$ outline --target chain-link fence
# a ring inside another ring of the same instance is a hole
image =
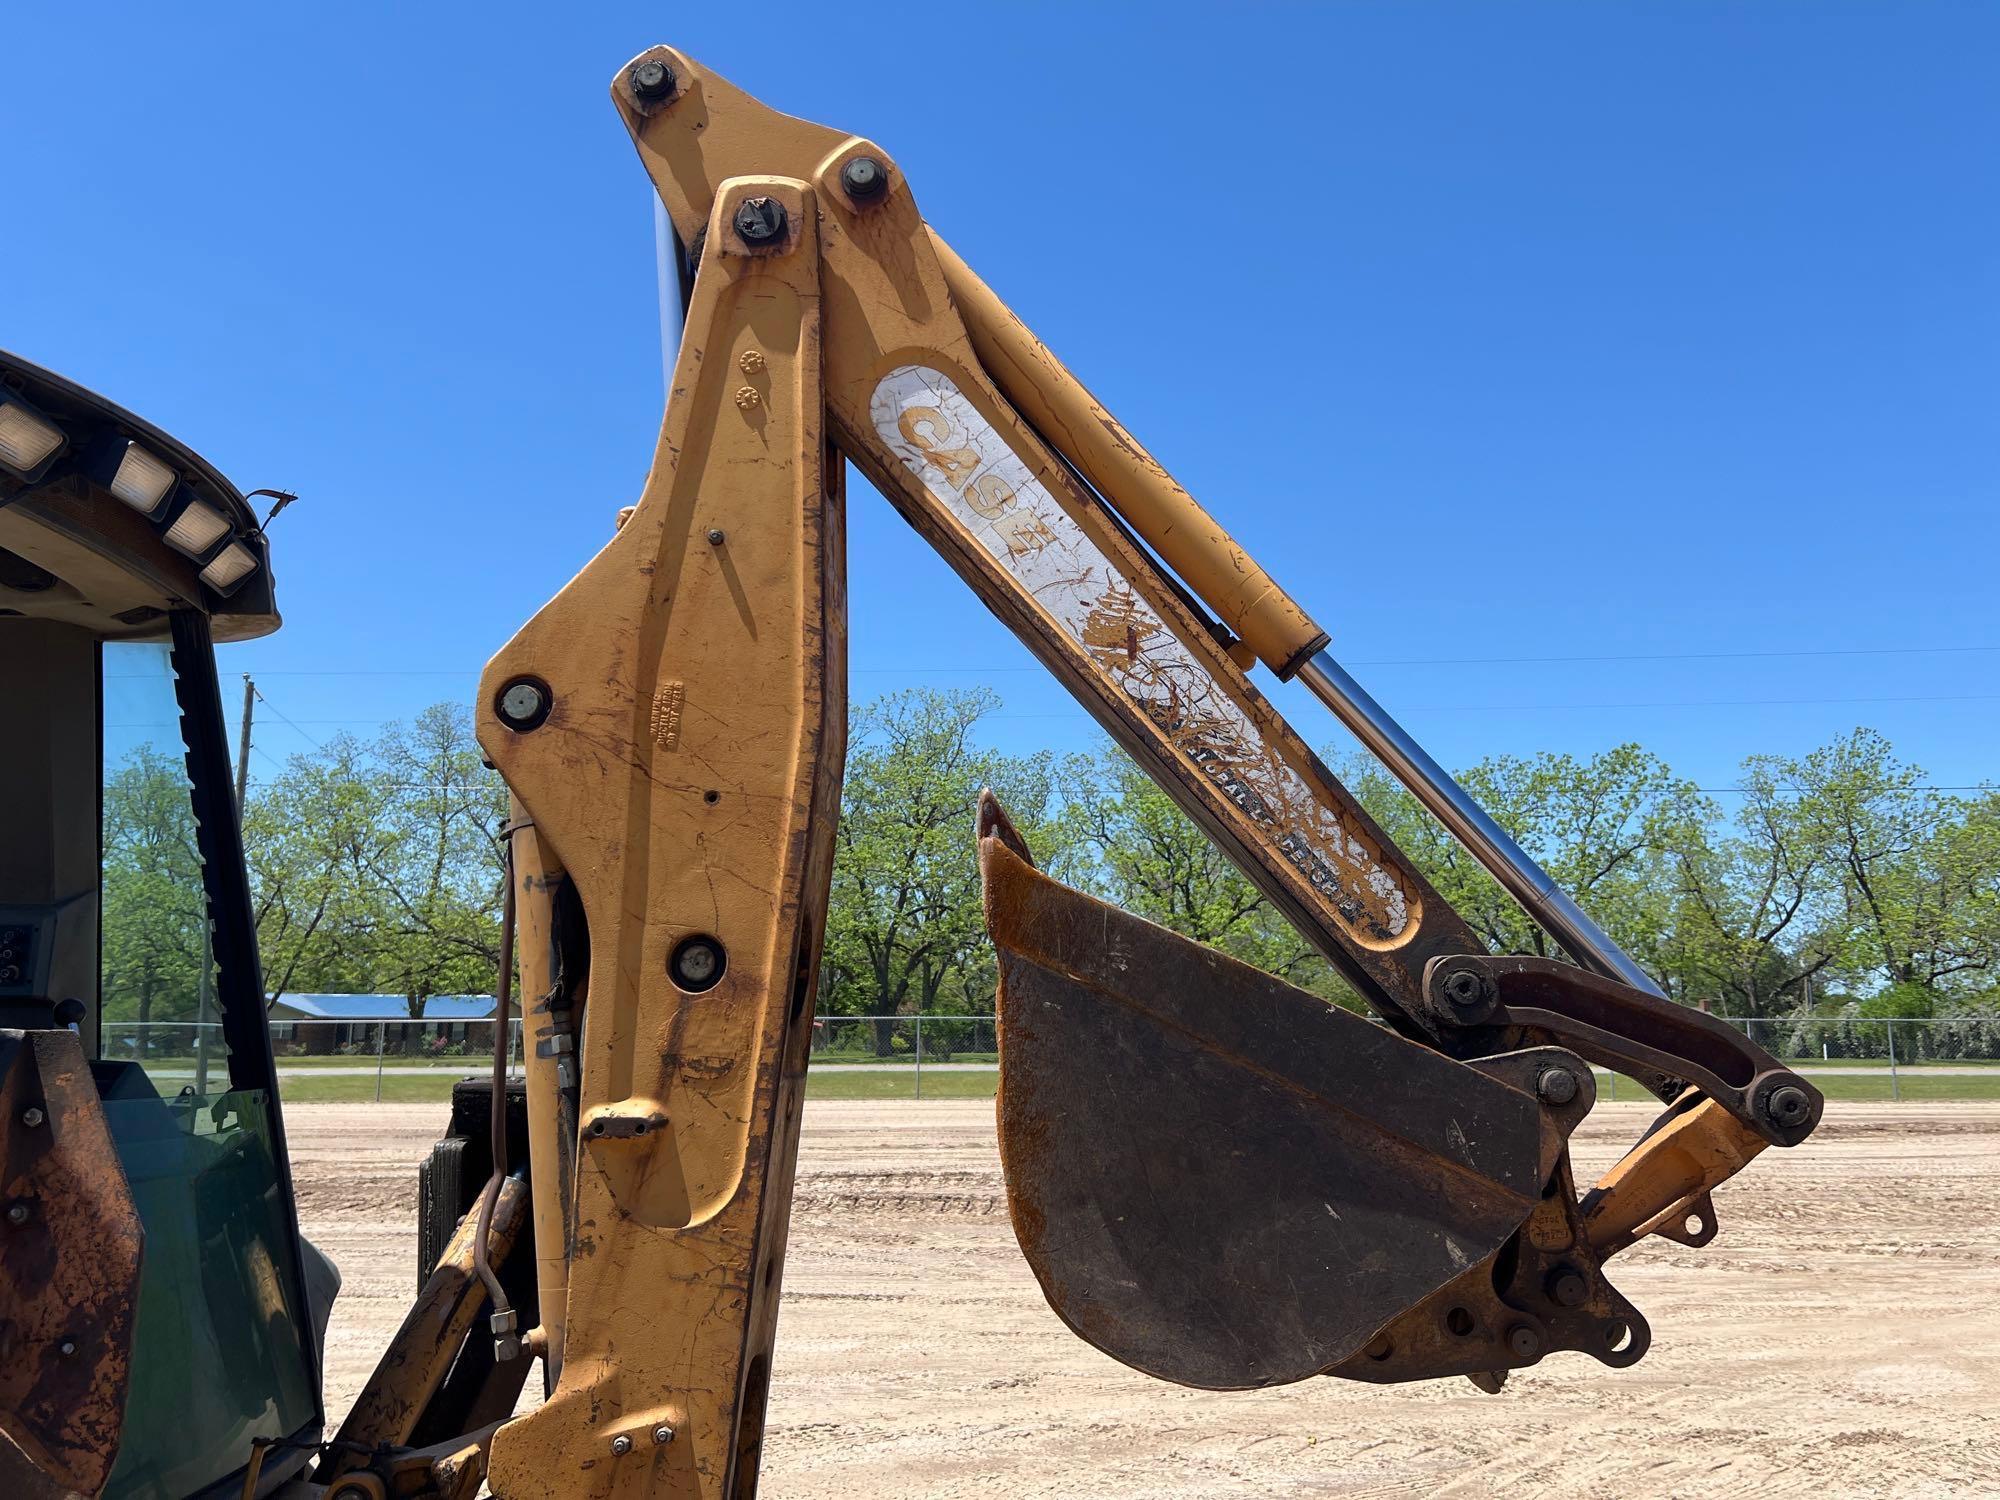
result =
[[[932,1094],[947,1092],[938,1087],[938,1074],[990,1074],[998,1065],[998,1039],[994,1017],[946,1016],[830,1016],[815,1020],[810,1059],[811,1072],[823,1076],[838,1074],[871,1074],[883,1080],[908,1078],[912,1097],[923,1098],[927,1070],[932,1076]]]
[[[457,1078],[485,1075],[491,1063],[492,1021],[472,1019],[281,1019],[271,1019],[272,1044],[287,1097],[300,1100],[442,1099]],[[1742,1030],[1758,1045],[1807,1074],[1885,1078],[1888,1098],[1902,1100],[1907,1076],[2000,1074],[2000,1017],[1977,1015],[1926,1020],[1809,1016],[1721,1019]],[[827,1016],[814,1021],[810,1059],[813,1075],[854,1075],[823,1091],[860,1097],[926,1097],[926,1074],[931,1096],[962,1096],[984,1088],[999,1060],[996,1020],[990,1016]],[[226,1072],[226,1052],[219,1024],[178,1021],[105,1021],[102,1028],[103,1057],[140,1062],[163,1094],[208,1090],[208,1077]],[[1601,1081],[1606,1098],[1638,1097],[1638,1086],[1610,1075]],[[522,1064],[520,1019],[510,1021],[509,1060],[516,1070]]]
[[[922,1065],[996,1066],[999,1057],[995,1018],[991,1017],[929,1016],[828,1016],[815,1021],[811,1053],[812,1067]]]
[[[1867,1060],[1911,1064],[1927,1062],[2000,1061],[2000,1015],[1973,1015],[1939,1018],[1858,1018],[1809,1015],[1758,1019],[1723,1018],[1773,1055],[1794,1062]]]
[[[1903,1074],[1932,1064],[1940,1071],[1970,1064],[1966,1077],[2000,1070],[2000,1016],[1899,1019],[1810,1016],[1774,1018],[1718,1018],[1742,1030],[1761,1047],[1804,1072],[1867,1077],[1886,1075],[1889,1098],[1903,1099]],[[811,1057],[813,1071],[898,1070],[910,1079],[914,1096],[923,1097],[924,1071],[984,1071],[998,1066],[998,1042],[995,1018],[959,1016],[830,1016],[816,1021]],[[1621,1080],[1607,1075],[1605,1097],[1617,1099]],[[1624,1080],[1627,1097],[1641,1097],[1638,1085]]]
[[[449,1083],[460,1077],[484,1076],[490,1071],[494,1029],[492,1020],[431,1018],[403,1019],[284,1019],[274,1016],[269,1023],[274,1056],[288,1098],[336,1100],[433,1097],[449,1093]],[[209,1092],[208,1078],[226,1076],[227,1048],[219,1022],[106,1020],[101,1026],[101,1055],[108,1060],[139,1062],[162,1095]],[[518,1070],[522,1062],[520,1017],[509,1020],[509,1065]]]
[[[1905,1073],[1915,1072],[1920,1079],[1943,1075],[1976,1076],[1989,1070],[1978,1065],[2000,1065],[2000,1016],[1980,1015],[1934,1018],[1874,1018],[1804,1015],[1758,1019],[1724,1018],[1765,1049],[1810,1075],[1818,1069],[1836,1077],[1887,1073],[1890,1100],[1903,1100]]]

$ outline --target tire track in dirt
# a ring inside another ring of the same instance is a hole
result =
[[[1806,1147],[1766,1153],[1716,1197],[1722,1235],[1703,1252],[1654,1240],[1613,1262],[1612,1277],[1653,1323],[1655,1347],[1636,1368],[1614,1373],[1579,1355],[1555,1356],[1487,1398],[1457,1380],[1386,1389],[1324,1379],[1252,1394],[1200,1393],[1147,1380],[1084,1346],[1054,1319],[1011,1239],[988,1102],[816,1102],[807,1105],[762,1489],[776,1500],[1093,1496],[1161,1500],[1200,1496],[1487,1497],[1731,1496],[2000,1496],[2000,1125],[2000,1105],[1837,1105]],[[295,1106],[291,1120],[303,1219],[348,1273],[330,1344],[329,1403],[336,1416],[352,1397],[411,1295],[414,1164],[444,1120],[442,1106]],[[1644,1128],[1645,1106],[1601,1103],[1575,1141],[1580,1177],[1601,1173]]]

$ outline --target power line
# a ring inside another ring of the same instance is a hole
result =
[[[1621,663],[1655,661],[1745,660],[1752,659],[1852,657],[1857,656],[1977,653],[2000,651],[2000,646],[1966,646],[1844,648],[1797,650],[1769,650],[1730,652],[1700,652],[1463,658],[1385,659],[1348,663],[1353,666],[1403,666]]]
[[[1612,703],[1468,704],[1448,704],[1410,708],[1406,712],[1543,712],[1585,710],[1670,709],[1763,706],[1827,706],[1967,702],[2000,700],[2000,694],[1968,694],[1867,697],[1777,699],[1693,700]]]
[[[1786,649],[1708,652],[1678,652],[1533,656],[1356,659],[1343,663],[1351,668],[1436,666],[1613,663],[1728,660],[1829,658],[2000,652],[2000,645],[1954,645],[1948,646]],[[849,675],[883,675],[1004,674],[1044,672],[1044,667],[1024,664],[855,667]],[[476,677],[478,668],[426,669],[352,669],[285,669],[261,671],[259,677],[302,676],[377,677]]]
[[[1398,705],[1403,713],[1490,712],[1536,713],[1570,711],[1669,709],[1765,706],[1825,706],[1940,703],[2000,701],[2000,694],[1968,694],[1780,699],[1668,700],[1644,702],[1554,703]],[[1001,712],[986,716],[986,721],[1071,720],[1083,713],[1081,709],[1071,713],[1017,713]],[[363,726],[390,723],[390,718],[371,719],[310,719],[302,722],[318,726]],[[280,719],[305,733],[300,723],[280,713]]]
[[[1990,792],[2000,789],[1995,783],[1963,784],[1945,784],[1921,782],[1895,787],[1877,787],[1865,789],[1868,795],[1895,791]],[[378,782],[374,784],[391,789],[457,791],[483,790],[497,784],[493,782],[462,783],[464,782],[408,781]],[[1694,787],[1695,792],[1712,795],[1748,795],[1750,789],[1740,786]],[[1773,783],[1773,790],[1802,792],[1812,789],[1795,783]],[[288,768],[254,744],[252,754],[261,755],[282,772]],[[269,778],[252,779],[251,785],[264,786],[272,784]],[[1335,775],[1339,778],[1339,768],[1335,767]]]
[[[1807,708],[1845,704],[1981,704],[2000,701],[2000,692],[1956,692],[1891,698],[1682,698],[1630,704],[1397,704],[1401,714],[1565,714],[1579,710],[1639,708]],[[1070,714],[990,714],[990,718],[1070,718]]]
[[[1881,787],[1866,789],[1864,796],[1894,791],[1990,792],[2000,789],[1995,783],[1963,784],[1912,783],[1904,787]],[[1740,786],[1725,787],[1694,787],[1697,792],[1716,795],[1750,795],[1750,789]],[[1773,784],[1773,791],[1804,792],[1813,789],[1794,784]]]
[[[477,676],[483,665],[459,669],[385,669],[363,668],[341,669],[287,669],[259,670],[251,675],[257,678],[277,676]],[[164,684],[172,681],[156,672],[107,672],[101,675],[103,681],[139,681]]]
[[[326,747],[298,723],[280,710],[258,689],[252,688],[257,700],[262,703],[282,721],[293,728],[318,749],[324,751]],[[351,721],[379,723],[384,721]],[[341,721],[314,721],[321,722],[337,723]]]

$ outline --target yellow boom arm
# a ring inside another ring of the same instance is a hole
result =
[[[1002,1147],[1021,1242],[1060,1315],[1121,1358],[1193,1384],[1252,1385],[1324,1370],[1370,1380],[1498,1371],[1565,1347],[1631,1362],[1590,1342],[1642,1324],[1599,1274],[1600,1260],[1769,1142],[1793,1144],[1818,1120],[1818,1094],[1728,1029],[1665,1003],[1596,930],[1525,874],[1517,890],[1586,967],[1493,958],[1250,682],[1252,666],[1330,681],[1325,633],[1086,391],[926,224],[896,162],[873,142],[775,112],[679,53],[661,47],[620,71],[611,94],[696,271],[659,446],[639,500],[608,545],[491,660],[480,686],[479,737],[533,831],[517,848],[541,1324],[525,1336],[555,1377],[546,1404],[493,1434],[489,1481],[502,1497],[748,1496],[755,1488],[844,745],[844,459],[852,462],[1379,1012],[1384,1028],[1327,1007],[1047,882],[995,807],[981,820],[990,916],[1002,957]],[[1302,1155],[1341,1171],[1312,1187],[1379,1219],[1396,1270],[1329,1283],[1321,1328],[1272,1325],[1254,1358],[1193,1336],[1156,1305],[1182,1269],[1127,1274],[1144,1247],[1049,1232],[1062,1217],[1104,1223],[1118,1171],[1051,1184],[1045,1155],[1067,1024],[1140,1069],[1111,1106],[1171,1074],[1232,1133],[1234,1182],[1187,1156],[1155,1199],[1189,1195],[1174,1222],[1206,1225],[1174,1262],[1283,1266],[1336,1252],[1267,1232],[1266,1170]],[[1570,1190],[1565,1137],[1591,1101],[1584,1058],[1632,1072],[1671,1100],[1706,1145],[1700,1171],[1626,1162],[1593,1224]],[[1445,780],[1440,813],[1488,859],[1512,849]],[[1121,954],[1150,954],[1182,982],[1153,984],[1123,971]],[[1476,1314],[1481,1330],[1452,1345],[1440,1328]],[[1428,763],[1389,745],[1399,771]]]

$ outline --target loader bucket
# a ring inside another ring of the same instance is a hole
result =
[[[1042,876],[991,794],[981,797],[979,846],[987,923],[999,954],[999,1144],[1015,1234],[1053,1310],[1078,1334],[1103,1352],[1154,1376],[1205,1389],[1243,1389],[1291,1382],[1326,1370],[1360,1351],[1397,1315],[1497,1252],[1537,1206],[1549,1157],[1537,1101],[1521,1091],[1257,970]]]

